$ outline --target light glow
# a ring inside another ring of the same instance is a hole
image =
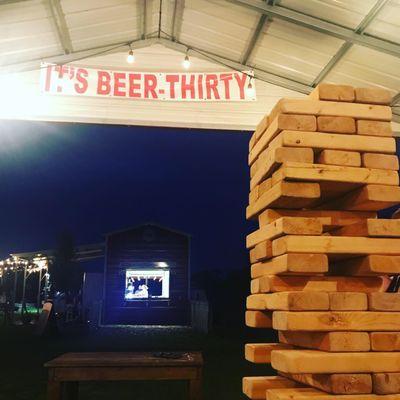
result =
[[[128,54],[127,58],[127,62],[131,64],[135,62],[135,57],[132,49],[131,49]]]
[[[169,271],[153,269],[155,270],[126,270],[125,287],[125,300],[138,300],[164,298],[169,298],[169,281],[170,273]]]
[[[186,55],[182,63],[182,64],[185,69],[189,69],[191,65],[191,63],[188,55]]]

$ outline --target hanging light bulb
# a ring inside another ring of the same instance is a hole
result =
[[[182,63],[182,64],[185,69],[189,69],[191,65],[191,64],[188,53],[189,50],[187,50],[185,57]]]
[[[127,57],[127,62],[131,64],[135,62],[135,57],[132,49],[130,45],[130,49]]]
[[[250,77],[250,79],[248,85],[246,89],[246,92],[247,96],[252,97],[255,95],[255,90],[253,85],[252,82],[253,77]]]

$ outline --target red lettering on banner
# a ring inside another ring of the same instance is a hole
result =
[[[64,75],[64,74],[68,72],[68,67],[64,65],[57,65],[55,68],[56,71],[58,71],[58,79],[61,80],[63,79]],[[62,92],[63,87],[59,85],[57,87],[57,92]]]
[[[51,84],[52,70],[52,66],[50,65],[49,64],[46,68],[46,72],[45,85],[44,90],[49,93]]]
[[[190,82],[188,85],[186,82],[187,75],[182,75],[181,90],[182,98],[185,99],[187,98],[186,93],[189,89],[190,91],[190,97],[191,99],[195,99],[195,75],[190,75]]]
[[[226,100],[230,100],[230,82],[233,78],[231,73],[225,73],[220,75],[220,79],[222,80],[224,84],[225,94],[225,98]]]
[[[175,85],[179,80],[179,75],[175,74],[169,74],[165,76],[166,82],[170,83],[170,98],[174,99],[176,98],[175,89]]]
[[[85,93],[88,87],[88,82],[86,78],[88,77],[88,72],[86,69],[82,68],[78,68],[76,74],[76,79],[79,83],[75,83],[74,87],[76,92],[80,94]]]
[[[141,86],[140,83],[135,83],[135,81],[140,81],[141,77],[141,74],[129,74],[129,97],[136,98],[140,98],[141,96],[140,90]]]
[[[235,78],[239,87],[240,95],[240,99],[245,99],[245,86],[247,78],[247,75],[242,73],[235,73]]]
[[[215,99],[220,99],[220,96],[217,88],[218,84],[218,78],[216,74],[207,74],[206,77],[206,83],[207,99],[211,99],[211,93],[212,91]]]
[[[203,76],[204,75],[200,74],[198,76],[198,97],[201,101],[203,98]]]
[[[114,96],[121,97],[125,97],[125,91],[126,87],[125,86],[126,84],[124,80],[126,78],[126,74],[124,73],[118,72],[114,72]]]
[[[144,98],[149,98],[149,93],[151,93],[152,97],[153,98],[157,100],[158,96],[155,90],[157,86],[157,79],[156,75],[150,74],[145,74],[144,77]]]
[[[111,89],[110,80],[111,78],[109,73],[105,71],[98,71],[98,73],[97,94],[102,95],[106,95],[110,94]]]

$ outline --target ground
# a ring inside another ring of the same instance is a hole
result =
[[[204,400],[232,400],[244,398],[241,392],[241,378],[246,375],[267,375],[271,373],[269,366],[248,364],[243,358],[243,344],[251,339],[246,331],[231,328],[217,329],[207,335],[195,332],[189,328],[165,327],[160,328],[126,327],[101,328],[94,331],[86,329],[73,330],[60,335],[39,338],[32,335],[29,329],[22,327],[7,328],[0,325],[1,360],[0,389],[0,400],[46,400],[46,372],[42,364],[58,355],[71,351],[155,351],[201,350],[205,359],[204,378]],[[181,382],[119,382],[115,383],[90,383],[81,385],[80,400],[104,400],[108,399],[119,400],[181,400],[186,399],[186,385]],[[262,341],[262,336],[255,339]]]

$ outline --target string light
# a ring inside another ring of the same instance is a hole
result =
[[[188,48],[184,59],[182,63],[182,64],[185,69],[189,69],[191,65],[191,64],[188,53],[189,51],[189,50]]]
[[[128,53],[127,60],[128,63],[131,64],[135,62],[135,57],[132,49],[130,43],[129,46],[130,49]]]

